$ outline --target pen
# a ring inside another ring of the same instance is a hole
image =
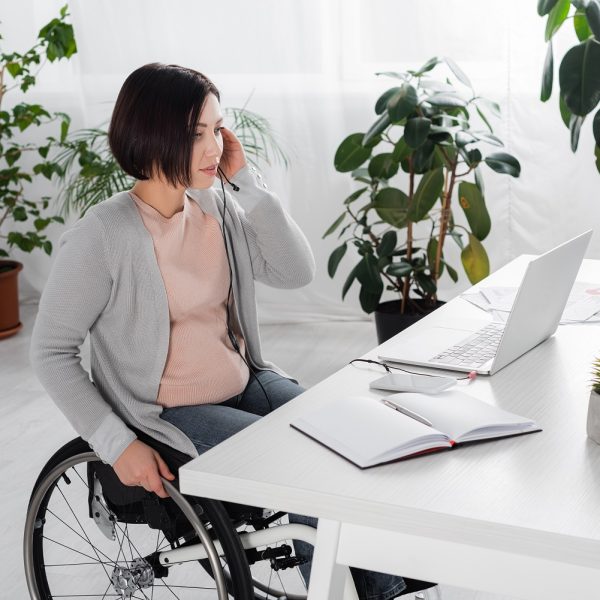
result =
[[[400,405],[398,405],[391,401],[382,398],[382,402],[387,406],[403,414],[412,418],[421,423],[430,427],[432,427],[432,423],[424,417]]]

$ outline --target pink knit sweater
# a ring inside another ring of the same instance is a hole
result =
[[[229,285],[229,272],[223,239],[219,224],[213,216],[205,213],[196,202],[186,195],[183,209],[169,219],[131,192],[145,226],[153,238],[155,252],[167,293],[170,318],[170,337],[168,354],[159,389],[157,402],[166,407],[220,402],[243,392],[249,377],[249,369],[232,347],[227,335],[226,316],[226,304]],[[232,324],[243,356],[245,352],[245,344],[240,332]],[[230,315],[236,312],[231,299]]]

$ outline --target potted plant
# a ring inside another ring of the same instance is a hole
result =
[[[516,158],[505,152],[483,153],[486,146],[504,146],[494,133],[486,112],[499,116],[499,106],[475,94],[468,78],[450,58],[432,58],[416,71],[379,73],[397,79],[397,85],[384,92],[375,103],[376,120],[366,133],[354,133],[345,138],[336,151],[334,165],[338,172],[349,172],[360,187],[344,200],[344,211],[325,232],[323,238],[340,229],[338,237],[344,240],[329,256],[328,273],[333,278],[349,247],[354,247],[360,257],[343,284],[342,299],[356,280],[360,284],[359,300],[365,313],[375,313],[379,342],[384,341],[438,306],[438,281],[445,270],[455,283],[459,274],[445,259],[444,248],[449,237],[460,247],[462,265],[470,281],[474,284],[489,274],[489,261],[483,243],[490,231],[491,221],[486,206],[481,165],[485,165],[497,172],[518,178],[521,166]],[[466,224],[459,224],[455,218],[453,201],[456,197],[466,219]],[[384,289],[398,294],[399,300],[380,303]],[[450,77],[433,79],[431,71],[448,67]],[[480,122],[474,126],[472,118],[476,112]]]
[[[588,114],[595,110],[600,100],[600,79],[598,75],[598,65],[600,61],[600,0],[538,0],[538,14],[546,17],[545,39],[547,43],[547,51],[543,69],[541,92],[541,99],[544,103],[551,97],[554,77],[553,37],[565,22],[571,21],[579,43],[568,50],[562,59],[559,69],[559,110],[565,126],[570,129],[570,140],[572,152],[576,152],[582,125]],[[595,143],[594,150],[596,168],[600,173],[600,109],[594,115],[592,126]]]
[[[592,389],[591,389],[588,409],[587,424],[587,434],[590,439],[599,444],[600,444],[600,358],[596,358],[592,366]]]
[[[61,204],[61,214],[67,217],[71,212],[75,212],[82,217],[90,207],[120,191],[133,187],[134,179],[122,170],[112,155],[108,143],[108,131],[103,127],[90,129],[84,129],[71,133],[61,146],[61,152],[55,157],[59,168],[56,172],[61,188],[58,199]],[[270,165],[273,159],[287,167],[288,159],[284,151],[278,143],[269,123],[264,117],[247,109],[246,103],[242,108],[228,107],[224,109],[224,115],[241,142],[249,162],[255,166],[262,162]]]
[[[40,105],[21,102],[8,109],[2,109],[2,103],[7,93],[17,88],[26,93],[35,84],[37,75],[47,60],[53,62],[62,58],[67,59],[77,51],[72,26],[64,21],[68,15],[66,6],[61,9],[59,18],[55,18],[40,30],[36,44],[23,54],[16,52],[0,52],[0,147],[2,151],[0,159],[0,339],[17,333],[22,327],[19,317],[18,292],[18,274],[22,269],[22,264],[15,260],[7,260],[11,248],[15,246],[28,253],[39,247],[49,255],[52,251],[52,245],[43,232],[52,221],[64,222],[61,216],[43,216],[42,212],[48,208],[50,197],[44,197],[40,200],[30,198],[27,185],[40,176],[50,179],[61,167],[49,157],[53,151],[67,136],[70,119],[65,113],[50,113]],[[42,145],[19,140],[24,132],[30,133],[30,127],[43,127],[58,122],[60,126],[60,139],[49,136]],[[10,223],[26,221],[33,217],[33,230],[1,233]],[[31,168],[25,157],[35,155],[38,161]],[[8,84],[7,77],[13,78]]]

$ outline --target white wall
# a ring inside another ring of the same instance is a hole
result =
[[[338,144],[348,133],[366,130],[373,120],[375,99],[394,82],[373,76],[374,71],[415,68],[434,55],[451,55],[468,74],[477,92],[502,104],[503,119],[495,123],[497,133],[522,164],[522,176],[517,180],[485,170],[486,198],[492,218],[492,232],[485,242],[494,270],[518,254],[541,252],[600,221],[600,177],[593,164],[591,125],[585,122],[578,152],[571,154],[568,133],[558,114],[556,90],[548,104],[539,102],[539,88],[545,51],[543,20],[536,15],[536,1],[508,0],[500,3],[489,0],[273,0],[202,2],[195,0],[79,0],[69,3],[80,53],[68,64],[48,65],[31,100],[74,115],[74,127],[93,127],[108,119],[121,82],[135,68],[149,61],[174,62],[207,72],[221,90],[223,106],[240,106],[252,92],[249,108],[269,118],[292,157],[291,169],[274,168],[265,174],[311,242],[319,269],[315,281],[303,290],[280,292],[261,287],[258,294],[262,322],[363,318],[354,288],[342,304],[340,290],[355,258],[348,253],[334,282],[326,275],[327,256],[338,243],[334,236],[322,241],[321,235],[341,211],[341,202],[354,188],[350,178],[333,170],[333,157]],[[62,2],[51,0],[22,0],[19,6],[4,6],[1,27],[6,49],[26,50],[41,26],[57,13]],[[15,257],[26,264],[21,279],[23,301],[33,297],[43,288],[51,260],[39,251],[27,256],[15,251]],[[451,242],[445,252],[462,275],[458,284],[442,280],[441,296],[448,299],[469,286]],[[575,39],[569,22],[558,35],[556,55],[561,57]],[[600,234],[594,235],[587,257],[600,258]],[[63,228],[57,225],[51,232],[55,242]],[[33,191],[40,195],[48,191],[37,186]],[[16,93],[9,102],[20,101]]]

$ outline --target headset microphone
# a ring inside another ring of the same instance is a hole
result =
[[[239,186],[238,186],[230,181],[220,167],[217,167],[218,172],[221,179],[221,181],[223,177],[231,187],[232,187],[233,191],[237,192],[240,190]]]

